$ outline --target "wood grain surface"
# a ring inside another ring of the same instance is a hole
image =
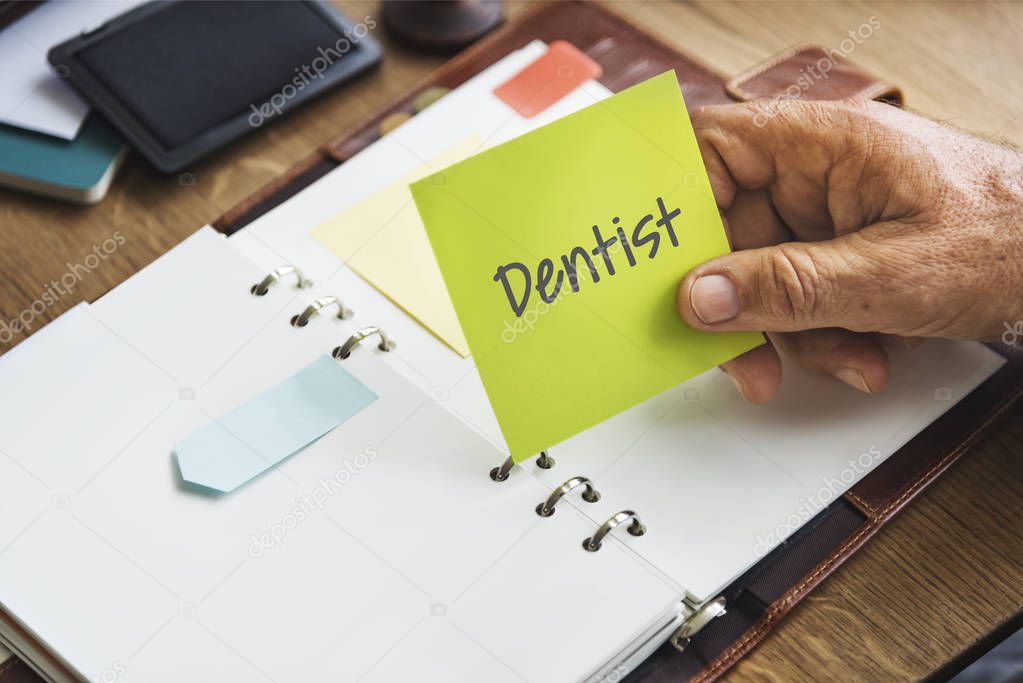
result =
[[[733,680],[816,681],[830,679],[873,681],[914,679],[928,675],[999,624],[1023,609],[1023,411],[1018,409],[1004,424],[794,611],[780,628],[729,674]],[[162,176],[133,154],[118,175],[107,198],[96,207],[77,208],[0,189],[0,326],[22,316],[35,330],[82,300],[94,300],[204,224],[212,220],[328,140],[366,120],[374,109],[398,97],[443,60],[409,53],[390,43],[380,26],[373,33],[385,43],[386,60],[376,73],[267,126],[182,175]],[[961,128],[1023,145],[1023,4],[991,2],[882,2],[878,3],[726,2],[685,4],[640,0],[614,3],[617,12],[725,74],[733,74],[796,43],[807,41],[838,48],[851,31],[874,18],[881,25],[849,55],[854,62],[903,87],[910,108]],[[97,262],[88,256],[117,230],[127,240],[81,279],[72,291],[45,302],[44,293],[75,265]],[[376,2],[340,2],[350,17],[380,19]],[[18,332],[0,348],[4,352],[26,337]],[[507,3],[509,15],[522,11],[522,3]]]

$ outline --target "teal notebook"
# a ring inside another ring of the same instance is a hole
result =
[[[105,196],[111,180],[126,152],[126,144],[119,134],[95,112],[86,119],[77,137],[69,141],[5,125],[0,125],[0,185],[73,202],[89,204],[97,202]]]

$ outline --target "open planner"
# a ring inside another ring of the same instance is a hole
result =
[[[589,80],[536,118],[522,118],[491,91],[546,51],[536,40],[510,52],[421,113],[228,238],[207,225],[99,300],[79,305],[0,358],[0,383],[11,388],[0,399],[0,639],[49,681],[398,681],[618,681],[670,639],[681,648],[729,605],[725,589],[999,369],[1006,359],[981,344],[930,341],[914,352],[892,349],[892,383],[882,394],[870,397],[792,366],[779,397],[767,406],[748,405],[716,369],[601,423],[520,464],[512,466],[474,364],[310,235],[314,228],[471,137],[479,147],[493,145],[607,97],[607,87]],[[323,358],[341,365],[377,398],[301,451],[230,493],[218,496],[183,484],[173,459],[175,445],[197,429]]]

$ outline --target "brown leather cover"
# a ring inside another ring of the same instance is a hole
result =
[[[1023,392],[1023,348],[994,346],[1009,361],[1005,367],[890,458],[724,591],[729,603],[728,613],[703,629],[683,654],[666,644],[627,679],[649,681],[713,681],[753,648],[792,608],[973,445]],[[313,182],[377,139],[378,122],[395,111],[411,111],[411,102],[420,91],[435,85],[455,87],[498,59],[533,40],[568,40],[602,65],[602,84],[615,92],[671,68],[677,72],[688,108],[760,97],[797,97],[807,99],[871,98],[901,105],[900,90],[862,71],[834,51],[801,44],[729,81],[622,19],[611,8],[575,1],[537,5],[457,56],[359,128],[336,139],[218,219],[213,225],[230,235]],[[0,665],[0,683],[34,680],[24,664]],[[826,77],[814,78],[811,67],[828,73]]]

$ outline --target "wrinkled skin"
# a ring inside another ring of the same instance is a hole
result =
[[[686,275],[679,288],[678,308],[687,324],[706,331],[765,330],[771,342],[722,366],[746,398],[757,403],[771,399],[782,381],[778,350],[792,355],[803,367],[832,375],[866,393],[881,391],[889,379],[889,362],[883,345],[896,341],[912,348],[924,337],[994,340],[1023,317],[1023,153],[963,133],[894,107],[872,102],[838,103],[789,101],[706,107],[692,118],[715,195],[736,253],[706,262]]]

